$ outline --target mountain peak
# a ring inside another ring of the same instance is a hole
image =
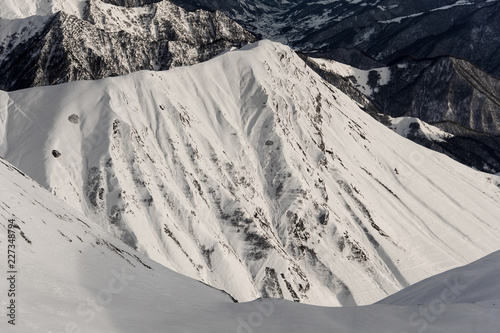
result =
[[[78,210],[90,216],[131,246],[166,266],[227,291],[241,302],[261,296],[283,298],[316,304],[366,304],[441,270],[475,259],[496,247],[498,201],[500,192],[493,179],[407,141],[375,121],[347,96],[323,81],[288,47],[268,41],[261,41],[197,65],[163,72],[141,72],[122,77],[39,88],[2,94],[3,132],[0,153]],[[24,128],[32,134],[30,140],[10,128]],[[436,239],[437,232],[448,236]]]

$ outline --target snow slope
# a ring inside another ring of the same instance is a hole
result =
[[[486,73],[467,61],[450,57],[444,57],[421,60],[406,57],[388,67],[376,68],[372,70],[362,70],[330,60],[313,58],[308,58],[307,63],[326,80],[336,86],[361,104],[368,113],[400,134],[426,147],[445,154],[459,162],[481,171],[495,174],[500,170],[500,110],[500,83],[499,79]]]
[[[499,252],[495,252],[463,267],[459,267],[445,272],[422,281],[411,286],[376,303],[379,304],[388,304],[400,306],[408,305],[429,304],[442,295],[449,300],[442,300],[447,303],[473,303],[488,307],[500,308],[500,289],[498,285],[498,277],[500,273],[500,259]],[[441,294],[443,287],[450,287],[455,286],[450,292]]]
[[[431,141],[443,141],[448,138],[453,137],[453,135],[442,130],[434,126],[428,124],[415,117],[397,117],[395,118],[389,118],[392,124],[391,129],[392,129],[401,136],[410,138],[413,137],[419,137],[424,138]]]
[[[448,304],[443,312],[431,316],[432,322],[425,322],[422,316],[415,317],[419,310],[412,300],[408,300],[409,305],[392,305],[380,304],[361,307],[331,308],[312,306],[274,299],[262,300],[236,305],[222,292],[175,273],[132,250],[91,221],[45,190],[6,161],[0,158],[0,245],[6,249],[8,220],[14,218],[16,241],[16,326],[8,324],[5,317],[0,323],[0,331],[5,332],[27,333],[64,332],[91,332],[96,333],[113,332],[128,333],[145,332],[149,333],[164,332],[305,332],[384,332],[389,333],[412,332],[423,327],[430,327],[432,332],[495,332],[500,322],[498,302],[487,302],[499,295],[498,279],[491,278],[497,270],[500,253],[495,253],[473,264],[445,274],[466,276],[468,281],[482,281],[473,287],[460,289],[462,303],[468,299],[477,303]],[[423,282],[424,286],[441,285],[442,275]],[[421,297],[432,298],[434,290],[419,287]],[[0,288],[5,291],[9,287],[6,279],[0,279]],[[1,297],[0,306],[5,309],[10,298]],[[1,255],[0,264],[5,267],[6,255]]]
[[[350,305],[371,303],[429,276],[469,262],[499,248],[500,182],[497,176],[482,174],[405,140],[368,116],[353,101],[312,72],[296,54],[284,45],[263,41],[236,51],[229,52],[206,63],[164,72],[141,72],[123,77],[72,83],[0,94],[0,154],[73,207],[99,223],[138,251],[170,268],[228,292],[242,302],[263,296],[281,298],[320,305]]]
[[[71,15],[74,15],[78,17],[83,17],[83,13],[85,4],[88,0],[48,0],[44,1],[30,0],[4,0],[0,5],[0,17],[7,19],[20,19],[27,18],[31,16],[45,16],[53,14],[59,11],[63,11]]]
[[[369,97],[374,93],[374,89],[378,89],[378,86],[386,85],[390,81],[391,73],[390,68],[386,67],[383,67],[366,70],[359,69],[333,60],[318,58],[309,58],[309,60],[320,66],[321,69],[337,74],[343,77],[351,79],[356,88]],[[375,82],[370,82],[370,72],[376,72],[377,74]]]
[[[222,292],[207,287],[198,282],[173,272],[134,251],[91,221],[48,192],[19,170],[0,159],[0,244],[2,248],[1,267],[6,267],[7,232],[9,219],[14,219],[16,238],[16,263],[17,279],[16,286],[17,320],[15,328],[2,319],[0,326],[1,332],[73,332],[76,326],[83,332],[105,332],[120,331],[120,311],[124,311],[132,318],[137,318],[137,311],[148,306],[148,299],[156,300],[153,307],[157,311],[166,312],[160,299],[170,299],[173,305],[179,301],[178,307],[186,309],[187,304],[208,307],[208,303],[231,302],[230,298]],[[145,321],[128,320],[127,325],[130,332],[136,332]],[[2,278],[0,286],[4,291],[9,290],[7,280]],[[2,297],[0,302],[4,310],[10,298]],[[147,320],[146,310],[142,316]]]

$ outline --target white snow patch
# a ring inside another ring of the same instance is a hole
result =
[[[344,77],[354,77],[356,81],[356,87],[367,96],[371,96],[373,94],[374,90],[379,89],[377,87],[373,88],[368,84],[370,72],[373,71],[377,72],[379,76],[377,83],[380,86],[388,84],[390,80],[391,72],[388,67],[384,67],[376,68],[369,70],[363,70],[344,64],[331,60],[327,59],[315,58],[310,58],[311,61],[315,62],[319,65],[324,69],[331,72],[335,73]]]
[[[434,11],[446,10],[457,6],[474,5],[474,1],[466,0],[460,0],[455,3],[450,5],[444,6],[431,10],[431,12]]]
[[[404,137],[408,137],[408,135],[412,135],[422,136],[432,141],[437,141],[442,142],[449,138],[453,137],[453,135],[442,130],[434,126],[428,124],[424,122],[417,118],[411,117],[399,117],[395,118],[390,118],[392,124],[392,128],[395,132]],[[412,131],[411,124],[415,124],[416,128]]]
[[[63,11],[71,15],[74,15],[80,18],[83,17],[83,10],[87,0],[45,0],[41,1],[37,0],[2,0],[0,4],[0,17],[6,19],[13,19],[26,18],[32,16],[45,16],[53,14],[59,11]]]
[[[409,18],[417,17],[422,15],[426,13],[421,12],[423,13],[417,13],[405,16],[398,17],[388,20],[380,21],[378,22],[384,24],[397,23],[401,23],[402,20]]]

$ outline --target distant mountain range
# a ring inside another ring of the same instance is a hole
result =
[[[359,1],[355,0],[279,1],[205,1],[175,0],[176,3],[187,8],[203,8],[223,11],[250,30],[260,34],[264,37],[283,42],[301,51],[331,51],[337,48],[355,48],[380,62],[388,64],[402,56],[412,55],[417,58],[427,58],[443,56],[452,56],[470,61],[489,73],[500,76],[500,64],[498,56],[500,41],[500,3],[496,0],[413,0],[403,2],[392,0],[375,0]],[[358,68],[357,62],[349,63],[342,59],[336,59]]]

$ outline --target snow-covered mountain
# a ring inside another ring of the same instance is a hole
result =
[[[0,297],[0,304],[5,310],[14,298],[16,306],[15,326],[8,324],[6,316],[0,323],[1,332],[91,332],[95,333],[116,332],[125,333],[154,332],[297,332],[312,331],[320,333],[338,330],[345,332],[390,333],[411,332],[424,329],[434,332],[495,332],[500,322],[498,272],[500,254],[496,252],[474,263],[431,278],[393,295],[377,304],[363,307],[331,308],[312,306],[276,299],[258,300],[250,303],[234,304],[226,294],[171,271],[138,253],[110,235],[96,224],[48,192],[7,162],[0,158],[0,245],[6,246],[7,230],[14,230],[17,261],[15,287],[17,294],[13,298]],[[0,288],[7,291],[11,282],[5,278],[0,280]],[[0,256],[1,267],[6,267],[6,256]]]
[[[337,305],[368,304],[435,273],[467,263],[499,248],[500,180],[497,176],[480,173],[402,138],[367,115],[356,102],[320,78],[289,47],[265,41],[223,55],[202,64],[160,72],[143,71],[123,77],[69,83],[52,87],[42,87],[0,94],[0,154],[73,207],[99,223],[141,253],[170,268],[228,292],[240,301],[252,300],[261,296],[283,298],[307,303]]]
[[[97,79],[112,76],[122,75],[141,70],[164,70],[172,67],[188,65],[207,60],[228,49],[241,46],[257,39],[221,12],[209,12],[200,10],[189,12],[167,1],[163,1],[138,7],[127,8],[106,3],[100,0],[75,1],[62,1],[52,0],[42,4],[38,1],[23,0],[22,4],[7,1],[0,5],[0,89],[13,90],[42,85],[50,85],[69,81]]]
[[[499,102],[498,79],[466,61],[446,56],[450,54],[467,59],[497,75],[498,61],[496,56],[498,1],[445,1],[407,2],[404,7],[391,1],[360,2],[354,1],[287,2],[273,1],[242,2],[238,1],[176,1],[184,10],[168,1],[76,0],[68,1],[52,0],[45,2],[24,0],[20,2],[5,1],[0,6],[0,89],[9,90],[85,79],[90,80],[126,74],[145,69],[161,70],[207,60],[232,47],[239,47],[257,38],[220,12],[225,12],[253,31],[302,49],[313,49],[316,57],[320,55],[370,69],[381,64],[370,57],[375,57],[382,62],[389,62],[390,84],[369,87],[373,92],[363,104],[366,111],[379,120],[388,121],[381,113],[395,117],[409,116],[437,126],[454,135],[448,140],[435,142],[419,135],[411,136],[413,140],[479,170],[494,173],[500,171]],[[419,60],[398,57],[407,54],[419,57],[446,55],[438,58]],[[349,88],[348,94],[360,103],[360,92]],[[349,85],[334,78],[334,84]],[[218,10],[213,13],[198,9]]]
[[[394,127],[398,132],[418,143],[448,155],[460,162],[485,172],[496,173],[500,171],[500,82],[498,78],[488,74],[466,61],[449,57],[420,60],[405,58],[387,67],[380,67],[369,70],[362,70],[330,60],[304,57],[309,65],[326,80],[339,88],[351,97],[363,105],[365,110],[378,120],[391,126],[388,115],[399,119]],[[449,134],[427,135],[425,129],[431,124],[439,128],[430,132],[443,131]],[[408,124],[404,129],[401,124]],[[407,120],[401,122],[401,117]]]

